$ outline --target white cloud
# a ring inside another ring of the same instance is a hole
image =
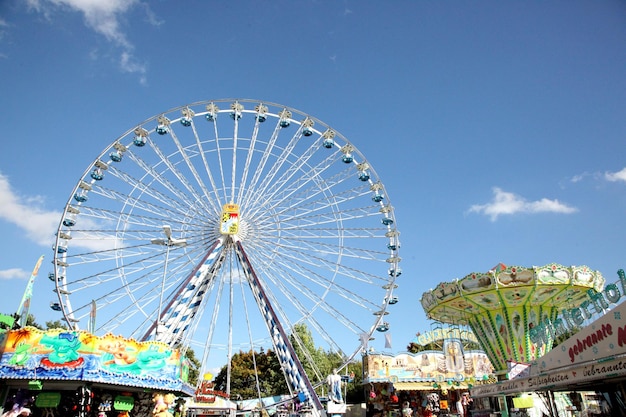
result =
[[[577,209],[562,203],[557,200],[551,200],[544,198],[537,201],[527,201],[522,197],[510,192],[506,192],[497,187],[493,187],[493,192],[494,196],[492,201],[483,205],[472,205],[469,210],[470,212],[488,215],[492,221],[496,221],[499,215],[511,215],[521,213],[537,213],[548,212],[569,214],[577,211]]]
[[[618,181],[626,182],[626,167],[621,170],[616,172],[585,172],[576,175],[570,178],[570,182],[574,183],[578,183],[589,178],[595,181],[601,181],[620,182]]]
[[[2,40],[4,36],[5,32],[5,28],[8,27],[7,21],[0,17],[0,40]]]
[[[41,196],[20,196],[11,187],[8,178],[0,173],[0,219],[16,226],[23,231],[26,237],[37,244],[51,248],[55,243],[57,230],[62,216],[62,212],[48,211],[43,208],[44,200]],[[107,235],[86,234],[79,232],[73,233],[72,247],[87,249],[94,251],[110,251],[120,247],[121,243],[115,234]],[[94,221],[89,218],[81,218],[81,223],[90,230],[107,229],[115,226],[105,225],[95,225]],[[0,271],[0,279],[7,278],[9,274],[17,274],[11,278],[22,277],[16,269]]]
[[[617,172],[611,173],[607,172],[604,176],[607,181],[615,182],[619,181],[623,181],[626,182],[626,168],[621,169],[623,170]]]
[[[583,172],[585,173],[574,175],[570,180],[573,183],[577,183],[582,181],[587,177],[591,175],[587,172]]]
[[[145,65],[138,62],[136,60],[130,53],[122,52],[120,59],[120,66],[124,72],[140,74],[140,82],[145,85],[147,82],[145,74],[146,74],[147,70]]]
[[[18,268],[10,268],[12,269],[0,270],[0,280],[6,280],[18,278],[19,279],[25,279],[29,277],[30,273],[22,269]]]
[[[0,173],[0,219],[12,224],[23,230],[27,238],[41,245],[50,247],[54,241],[54,236],[61,217],[61,212],[49,211],[42,208],[43,199],[39,196],[33,197],[18,196],[11,188],[8,178]]]
[[[33,9],[44,14],[49,18],[52,7],[57,7],[69,9],[80,12],[83,14],[87,26],[116,44],[127,48],[131,46],[120,27],[118,16],[126,12],[138,2],[137,0],[28,0],[28,5]]]
[[[134,47],[121,27],[120,18],[132,8],[139,5],[143,5],[150,23],[156,25],[163,23],[157,20],[146,4],[142,4],[139,0],[27,0],[29,7],[50,18],[51,12],[55,9],[71,10],[82,14],[87,27],[93,30],[121,49],[119,65],[122,72],[138,74],[142,83],[145,83],[146,66],[139,63],[137,58],[133,54]]]

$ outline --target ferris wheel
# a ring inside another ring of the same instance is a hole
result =
[[[57,231],[51,279],[59,298],[50,304],[72,328],[87,329],[96,334],[112,333],[139,340],[156,340],[201,351],[205,367],[214,359],[222,367],[233,352],[272,348],[286,356],[293,355],[293,344],[301,343],[294,328],[305,325],[317,346],[339,355],[346,364],[366,348],[369,340],[390,327],[384,318],[398,299],[394,292],[400,271],[399,234],[387,192],[370,163],[345,137],[316,118],[286,106],[244,99],[198,102],[170,110],[130,128],[95,157],[74,187],[66,205]],[[318,374],[313,363],[304,383],[290,381],[295,390],[307,390],[327,376]],[[297,380],[301,369],[293,369]],[[295,362],[307,362],[306,356]]]

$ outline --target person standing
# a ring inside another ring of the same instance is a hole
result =
[[[326,381],[329,389],[328,399],[336,403],[343,403],[341,388],[341,377],[338,373],[337,369],[334,369],[332,374],[328,376]]]
[[[464,401],[463,401],[465,397],[462,395],[458,397],[456,404],[457,413],[459,416],[460,417],[465,417],[465,408]]]

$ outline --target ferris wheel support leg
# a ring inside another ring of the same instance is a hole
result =
[[[189,274],[177,292],[173,293],[163,311],[158,318],[158,323],[162,323],[167,330],[155,339],[173,346],[182,336],[181,333],[185,331],[197,313],[200,304],[199,300],[206,289],[216,275],[224,260],[224,254],[221,250],[223,241],[219,238],[209,249],[201,260]],[[180,312],[184,309],[184,320],[178,323],[172,323],[171,317],[174,312]],[[142,339],[143,341],[148,340],[157,325],[156,321],[147,330]],[[208,269],[202,269],[203,266]],[[190,305],[194,307],[187,307]]]
[[[314,389],[303,368],[287,335],[279,321],[263,288],[250,263],[240,242],[236,240],[235,245],[236,253],[240,263],[244,266],[244,272],[254,295],[258,306],[262,314],[272,338],[272,342],[276,351],[279,361],[293,389],[306,395],[313,405],[313,417],[325,417],[325,411]]]

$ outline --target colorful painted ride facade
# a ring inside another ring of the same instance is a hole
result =
[[[193,396],[194,388],[188,384],[189,362],[180,351],[160,342],[140,342],[108,334],[99,338],[87,332],[58,329],[44,331],[33,327],[26,327],[16,330],[0,331],[0,394],[4,411],[24,407],[30,408],[35,416],[73,415],[79,417],[95,416],[106,417],[118,416],[149,417],[158,416],[155,412],[155,398],[172,398],[163,408],[171,409],[183,407],[173,399]],[[172,417],[169,412],[159,417]]]
[[[61,329],[42,331],[31,326],[17,330],[12,330],[5,333],[0,364],[0,379],[22,379],[43,381],[44,386],[46,380],[54,381],[65,380],[106,383],[116,385],[153,389],[168,390],[193,395],[194,389],[186,383],[189,369],[188,363],[180,351],[158,342],[139,342],[117,336],[107,335],[100,337],[81,331],[70,331]]]

